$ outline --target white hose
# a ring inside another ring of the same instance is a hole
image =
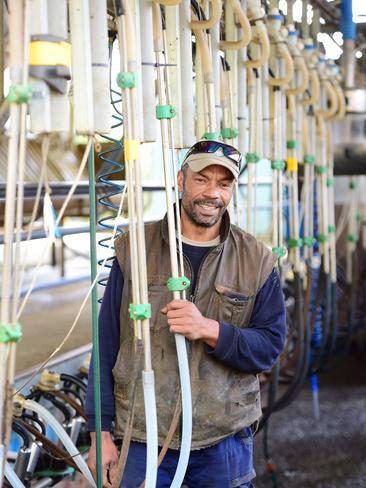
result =
[[[172,166],[170,158],[170,146],[173,157],[174,145],[174,134],[171,120],[162,118],[160,122],[164,169],[164,177],[165,183],[169,241],[169,246],[172,276],[183,276],[184,271],[180,227],[179,205],[177,199],[176,204],[178,231],[176,231],[174,214],[172,184],[173,179],[175,191],[177,188],[177,180],[172,175]],[[182,396],[182,440],[177,468],[171,486],[180,488],[186,472],[191,448],[192,426],[192,406],[189,367],[186,345],[186,338],[175,333],[175,339]],[[171,100],[169,77],[168,71],[163,69],[166,60],[161,49],[167,45],[166,41],[161,30],[160,10],[154,9],[156,30],[155,39],[162,38],[162,44],[156,44],[156,60],[159,67],[157,73],[158,100],[160,105],[170,104]],[[185,292],[173,291],[173,299],[185,299]],[[176,246],[177,237],[180,251],[178,262]]]
[[[143,213],[143,195],[142,190],[141,167],[138,151],[128,150],[127,141],[139,148],[140,142],[140,130],[141,126],[139,116],[141,112],[139,103],[142,98],[141,91],[135,85],[130,88],[122,87],[123,110],[124,116],[125,155],[126,171],[129,181],[129,225],[130,237],[135,239],[135,250],[130,238],[130,247],[132,278],[132,285],[134,297],[134,304],[147,304],[148,300],[145,237]],[[155,488],[157,473],[157,451],[158,437],[154,383],[154,373],[152,369],[150,335],[150,323],[148,317],[141,320],[134,321],[135,333],[139,334],[141,329],[144,353],[144,365],[143,376],[146,380],[143,384],[145,403],[145,412],[147,439],[146,444],[147,450],[146,479],[145,488]],[[133,12],[130,4],[126,1],[124,14],[118,18],[118,34],[120,49],[120,66],[122,72],[138,72],[137,67],[141,65],[139,39],[136,24],[136,12]]]
[[[25,488],[25,486],[21,481],[12,468],[9,463],[5,463],[5,476],[12,487],[17,488]]]
[[[151,439],[156,440],[156,434],[158,430],[154,382],[154,370],[142,371],[143,389],[145,409],[146,431],[147,439]],[[147,448],[146,481],[145,486],[154,488],[156,484],[157,472],[158,444],[157,442],[152,442],[147,444]]]
[[[189,369],[185,337],[175,333],[175,338],[179,367],[180,380],[182,395],[182,438],[180,452],[179,462],[170,488],[181,488],[182,483],[184,478],[189,459],[191,446],[192,424],[192,412],[191,393]]]
[[[94,480],[86,463],[82,456],[70,438],[61,425],[53,415],[44,407],[40,405],[36,402],[31,400],[26,400],[24,404],[24,408],[35,412],[41,416],[52,428],[58,436],[60,440],[71,456],[82,473],[92,486],[96,487]]]

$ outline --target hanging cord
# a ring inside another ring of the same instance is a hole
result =
[[[11,391],[14,380],[16,345],[21,337],[21,325],[17,323],[16,312],[14,308],[10,309],[11,293],[13,298],[18,297],[19,275],[17,270],[20,252],[20,237],[22,222],[24,191],[24,175],[26,152],[26,122],[27,106],[30,96],[30,88],[28,84],[28,59],[29,33],[28,19],[29,9],[28,2],[14,0],[9,11],[9,30],[10,34],[9,45],[10,58],[9,59],[10,73],[12,84],[9,90],[8,99],[10,103],[10,131],[8,147],[8,167],[6,193],[4,233],[4,251],[1,302],[1,318],[0,327],[1,331],[0,352],[0,486],[2,485],[7,449],[10,441],[12,412],[11,403]],[[15,251],[13,256],[13,243],[14,221],[16,219],[16,238]],[[19,180],[18,194],[16,199],[16,187],[17,171]],[[15,219],[15,204],[17,200],[16,217]],[[19,43],[19,33],[22,39]]]
[[[20,294],[21,276],[19,272],[20,251],[22,226],[23,221],[24,203],[24,179],[27,143],[26,136],[27,129],[26,124],[27,108],[27,104],[23,103],[21,106],[20,123],[20,134],[18,164],[18,184],[16,204],[16,218],[14,260],[13,287],[12,300],[12,317],[11,321],[14,326],[17,320],[16,313]],[[24,15],[24,43],[23,50],[24,54],[23,75],[22,83],[25,87],[28,82],[29,35],[28,28],[28,16],[29,10],[28,3],[26,1]]]
[[[139,374],[141,370],[141,362],[143,347],[143,341],[135,336],[133,345],[135,361],[134,362],[132,375],[130,379],[133,386],[130,393],[129,401],[129,405],[126,417],[127,418],[125,426],[124,435],[117,465],[115,474],[115,478],[120,484],[127,460],[133,429],[134,413],[137,385]]]
[[[77,324],[83,310],[89,298],[93,288],[95,287],[104,269],[105,265],[107,261],[107,256],[103,262],[81,305],[77,313],[72,325],[67,333],[64,338],[51,354],[32,375],[15,393],[14,395],[20,393],[42,370],[56,354],[60,351],[67,341],[73,332]],[[122,211],[124,199],[125,194],[127,186],[125,186],[124,190],[121,197],[118,213],[116,217],[112,238],[110,242],[110,250],[112,246],[115,236],[117,232],[118,221],[120,217]]]
[[[27,260],[28,254],[30,250],[30,243],[32,234],[34,229],[36,218],[37,218],[43,185],[46,179],[47,167],[47,162],[50,144],[49,136],[45,135],[42,139],[41,151],[42,159],[42,163],[40,177],[38,183],[33,207],[30,221],[27,227],[28,227],[26,238],[24,242],[25,250],[20,269],[19,276],[19,290],[21,290],[25,275],[26,269],[25,271]],[[12,304],[18,306],[18,297],[13,297],[16,298]]]
[[[57,217],[55,225],[58,226],[60,223],[71,198],[74,193],[79,182],[83,174],[87,161],[92,142],[92,137],[89,137],[88,141],[77,175],[61,208]],[[52,241],[48,240],[42,251],[41,258],[34,269],[33,278],[29,288],[22,302],[19,310],[17,316],[17,321],[22,314],[35,285],[36,281],[40,268],[45,260],[49,250],[52,244]]]

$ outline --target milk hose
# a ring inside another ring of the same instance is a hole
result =
[[[21,481],[17,475],[15,473],[8,462],[6,462],[5,465],[5,476],[10,484],[13,488],[25,488],[25,486]]]
[[[181,241],[181,233],[176,231],[176,225],[174,212],[172,188],[172,167],[174,162],[171,157],[174,150],[172,119],[174,115],[170,104],[169,83],[167,70],[163,69],[167,63],[164,55],[165,48],[159,7],[153,3],[154,33],[154,49],[156,54],[158,99],[157,116],[160,122],[164,167],[165,189],[167,210],[170,256],[172,277],[171,281],[180,281],[180,286],[167,286],[173,293],[173,299],[186,299],[182,287],[186,289],[189,285],[189,280],[183,276],[184,271],[181,267],[182,261],[178,262],[176,241]],[[175,333],[182,399],[182,438],[178,463],[171,487],[180,488],[184,478],[190,454],[192,430],[192,404],[188,358],[185,337]],[[180,222],[180,215],[178,214],[176,223]],[[180,207],[177,201],[176,206]]]
[[[85,461],[63,428],[53,415],[44,407],[35,402],[31,400],[26,400],[24,403],[24,408],[35,412],[41,416],[52,428],[58,436],[61,441],[74,460],[80,470],[85,477],[92,486],[96,486],[93,478]]]
[[[132,278],[132,290],[133,302],[130,306],[130,316],[134,323],[135,335],[138,339],[143,340],[144,356],[144,368],[142,374],[145,408],[145,414],[147,441],[146,486],[150,488],[155,488],[157,473],[158,440],[156,406],[154,384],[154,374],[151,363],[150,329],[149,318],[151,314],[148,302],[146,258],[142,199],[141,169],[139,156],[140,138],[138,115],[138,98],[136,74],[137,69],[136,34],[134,26],[135,20],[132,15],[130,4],[127,0],[124,4],[124,11],[116,20],[120,45],[121,69],[118,80],[123,96],[123,113],[125,117],[124,145],[128,194],[130,250]],[[116,476],[112,486],[119,485],[119,476]]]

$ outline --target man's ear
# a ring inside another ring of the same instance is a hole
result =
[[[179,170],[177,174],[178,191],[181,192],[183,191],[184,183],[184,174],[182,170]]]

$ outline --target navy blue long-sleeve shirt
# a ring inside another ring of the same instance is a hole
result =
[[[235,324],[220,323],[219,335],[216,347],[212,348],[205,344],[205,351],[232,368],[249,373],[258,373],[272,368],[284,345],[286,332],[285,327],[285,306],[278,272],[274,269],[257,295],[254,305],[249,327],[245,328],[235,327]],[[109,431],[115,415],[114,390],[114,381],[112,370],[116,361],[120,345],[120,308],[124,279],[116,258],[112,267],[99,314],[99,340],[100,360],[102,431]],[[196,282],[197,274],[200,264],[211,248],[183,244],[183,252],[190,261],[193,272],[193,289]],[[88,420],[88,427],[90,431],[95,431],[94,397],[92,360],[89,372],[88,389],[86,404],[86,413]]]

